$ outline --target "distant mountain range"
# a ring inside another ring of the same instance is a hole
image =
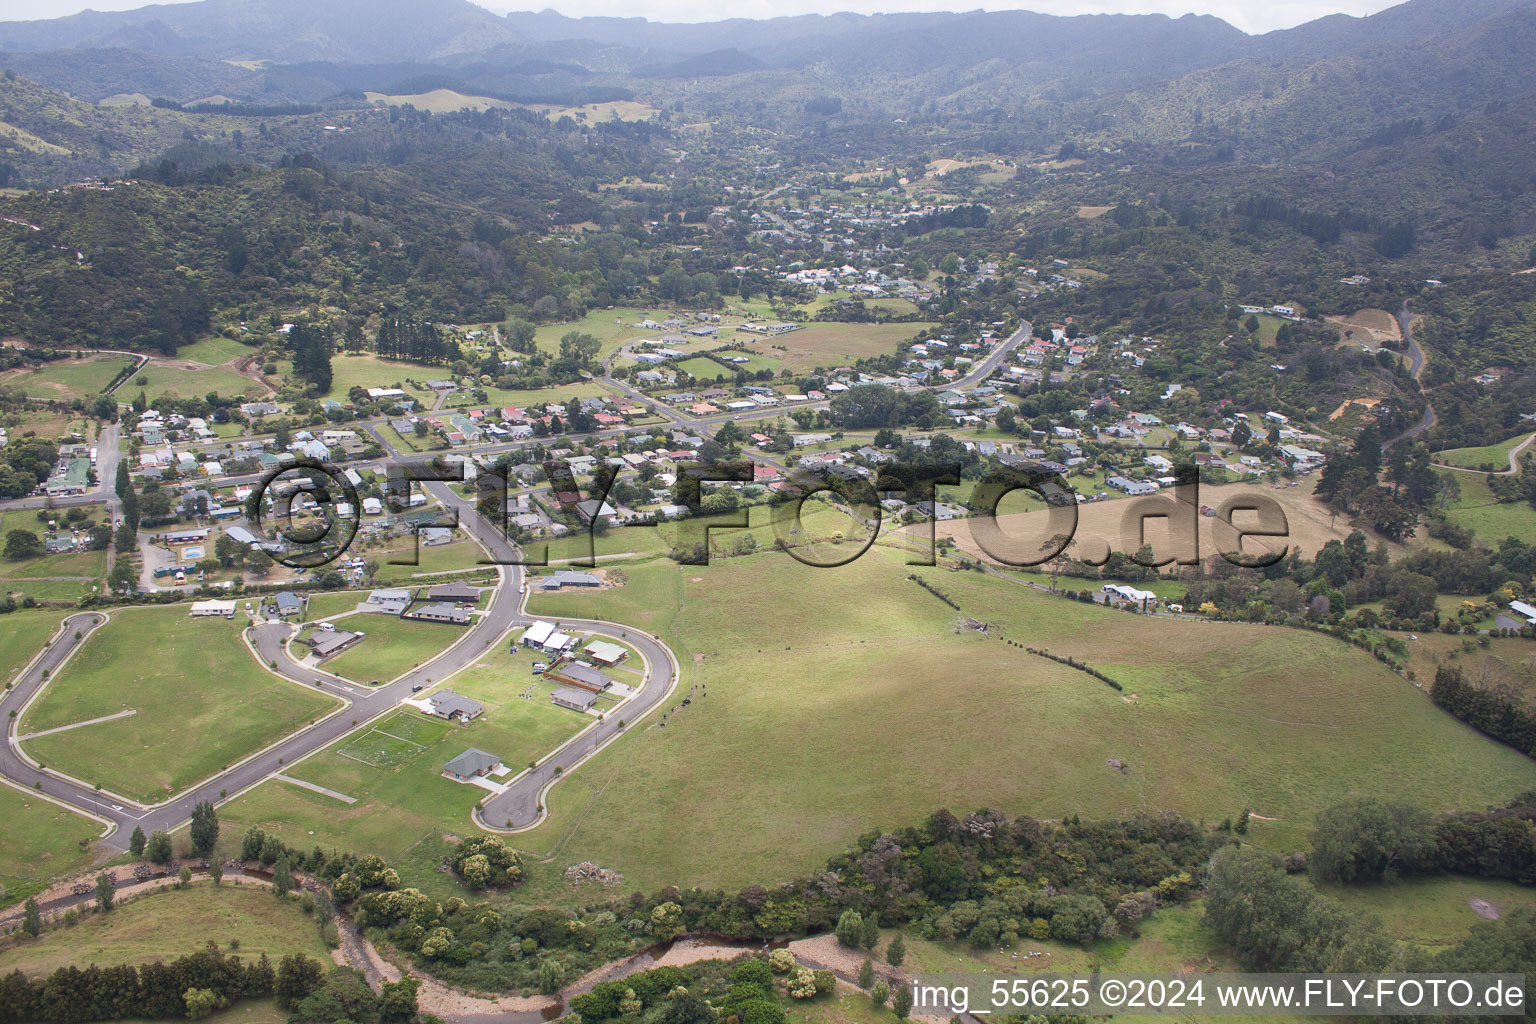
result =
[[[1359,134],[1401,117],[1429,117],[1536,89],[1536,3],[1531,0],[1414,0],[1365,19],[1333,15],[1292,29],[1252,37],[1211,16],[1114,15],[1052,16],[1023,11],[806,16],[677,24],[613,17],[570,18],[550,10],[498,16],[466,0],[203,0],[110,13],[88,12],[53,20],[0,23],[0,66],[85,101],[167,99],[183,103],[224,96],[249,104],[356,104],[364,92],[411,94],[444,89],[513,101],[574,103],[634,96],[661,105],[692,94],[706,110],[787,109],[824,96],[850,116],[1001,112],[1046,125],[1118,126],[1144,138],[1200,137],[1218,126],[1230,134],[1249,124],[1284,125],[1288,136]]]

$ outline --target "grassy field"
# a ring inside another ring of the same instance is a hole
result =
[[[387,682],[428,660],[461,638],[466,628],[448,624],[415,621],[382,614],[349,617],[344,624],[345,628],[366,633],[366,637],[361,643],[326,662],[325,669],[346,678],[366,683],[376,679]]]
[[[114,612],[112,621],[92,635],[24,715],[19,732],[24,734],[61,727],[132,709],[136,714],[24,741],[29,754],[39,762],[143,802],[159,801],[326,713],[335,706],[335,700],[270,675],[259,666],[241,640],[239,623],[221,619],[191,619],[184,606],[152,609],[125,609]]]
[[[890,551],[878,548],[849,566],[818,571],[774,552],[697,567],[633,566],[622,588],[580,596],[536,598],[538,614],[598,615],[662,631],[685,664],[683,686],[708,689],[691,707],[629,735],[551,792],[552,820],[520,841],[538,854],[559,845],[561,864],[588,858],[625,873],[631,886],[765,883],[809,869],[868,827],[914,822],[941,805],[959,811],[986,806],[1044,817],[1121,815],[1138,809],[1167,809],[1210,820],[1253,808],[1255,841],[1281,848],[1301,846],[1315,812],[1353,792],[1415,800],[1432,809],[1483,806],[1536,784],[1536,765],[1445,717],[1410,684],[1355,650],[1297,631],[1153,619],[1068,602],[977,574],[907,567]],[[998,642],[997,633],[1083,659],[1124,683],[1122,694],[1087,675]],[[955,611],[902,577],[914,571],[955,598],[967,614],[994,624],[991,637],[959,627]],[[656,832],[662,822],[693,837],[689,844],[666,844]],[[1110,757],[1129,764],[1129,775],[1108,767]],[[1418,780],[1410,792],[1400,785],[1406,773]]]
[[[1450,946],[1464,938],[1471,927],[1482,920],[1471,908],[1469,901],[1477,897],[1489,901],[1503,914],[1521,908],[1536,907],[1536,890],[1505,881],[1454,876],[1407,879],[1391,885],[1321,886],[1322,891],[1357,909],[1379,916],[1387,933],[1399,940],[1434,950]]]
[[[0,831],[0,884],[4,890],[0,906],[9,906],[47,888],[52,879],[71,875],[88,867],[95,857],[81,841],[99,838],[103,828],[101,824],[30,793],[0,784],[0,815],[6,823]]]
[[[257,354],[260,349],[256,346],[243,344],[238,340],[220,335],[211,335],[192,344],[180,347],[176,354],[176,359],[200,362],[214,366],[242,357]]]
[[[279,901],[267,886],[235,884],[232,879],[217,887],[203,882],[184,889],[164,888],[130,900],[108,912],[96,914],[72,928],[61,928],[45,932],[40,938],[0,951],[0,971],[42,974],[67,964],[104,966],[166,960],[201,949],[211,941],[226,953],[237,952],[243,959],[256,960],[264,953],[275,963],[288,953],[301,953],[328,963],[329,953],[320,938],[314,917],[303,912],[295,900]]]
[[[57,629],[64,613],[58,611],[36,610],[20,610],[0,619],[0,685],[8,685],[28,662],[39,653]]]
[[[137,374],[130,378],[125,388],[131,396],[141,389],[152,399],[164,396],[179,398],[200,397],[215,392],[222,396],[258,396],[268,392],[260,384],[229,369],[217,365],[204,368],[194,368],[179,362],[153,360]],[[139,385],[140,378],[146,379],[147,383]]]
[[[1435,462],[1447,465],[1475,469],[1489,466],[1495,471],[1507,470],[1510,451],[1532,435],[1528,432],[1524,432],[1495,445],[1449,449],[1434,453],[1432,457]]]
[[[344,400],[352,387],[402,387],[408,396],[430,407],[433,397],[431,392],[423,387],[413,387],[407,380],[422,382],[446,376],[450,372],[445,367],[382,359],[372,354],[338,354],[333,360],[333,379],[329,397]]]
[[[592,720],[551,704],[548,695],[552,687],[531,673],[532,654],[502,647],[445,684],[485,704],[486,713],[463,728],[406,709],[290,768],[287,774],[357,798],[353,805],[281,782],[268,782],[219,809],[229,830],[257,823],[295,843],[321,843],[384,855],[392,864],[416,865],[409,882],[441,896],[458,891],[451,881],[434,870],[442,842],[437,833],[472,833],[470,812],[487,791],[441,777],[441,766],[470,746],[494,753],[515,772],[530,761],[542,757]]]
[[[1498,503],[1483,477],[1476,474],[1440,471],[1442,475],[1453,477],[1459,489],[1459,497],[1446,507],[1448,518],[1457,525],[1470,529],[1482,540],[1491,545],[1497,545],[1503,538],[1511,536],[1526,538],[1536,536],[1536,511],[1528,502]]]
[[[37,368],[0,377],[0,385],[17,390],[29,397],[59,399],[88,398],[100,393],[125,366],[132,365],[128,356],[103,355],[78,359],[59,360]]]
[[[598,359],[603,360],[627,342],[657,337],[659,332],[642,330],[633,325],[639,321],[649,319],[659,322],[668,318],[668,312],[636,308],[595,309],[580,320],[541,326],[535,332],[535,342],[539,348],[552,355],[558,354],[560,337],[572,332],[588,333],[597,339],[600,345]]]
[[[487,404],[494,407],[513,406],[524,408],[529,406],[550,403],[563,404],[571,400],[589,397],[607,397],[613,394],[612,390],[594,381],[583,381],[542,389],[502,389],[494,387],[484,387],[487,403],[474,402],[467,393],[458,395],[445,402],[445,408],[478,406]]]
[[[363,557],[378,560],[380,577],[398,578],[420,574],[428,574],[477,568],[488,555],[475,543],[467,539],[440,545],[415,545],[415,534],[391,540],[389,547],[381,547],[374,551],[362,547]]]
[[[776,365],[799,373],[819,366],[828,368],[851,363],[860,358],[892,353],[898,343],[933,325],[925,323],[868,324],[814,323],[791,333],[771,338],[758,338],[738,332],[736,341],[744,352],[779,361]]]

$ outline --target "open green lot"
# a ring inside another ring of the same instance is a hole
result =
[[[607,397],[613,394],[611,389],[595,381],[580,381],[542,389],[504,389],[493,387],[483,387],[487,397],[486,403],[475,402],[467,392],[451,396],[445,403],[446,408],[466,407],[488,405],[497,408],[504,406],[513,406],[521,408],[548,403],[563,404],[576,399],[591,397]]]
[[[5,889],[0,906],[10,906],[46,888],[53,879],[70,875],[87,868],[95,857],[81,841],[95,839],[101,835],[103,825],[31,793],[0,784],[0,818],[6,825],[0,832],[0,883]]]
[[[1494,471],[1504,471],[1508,469],[1509,452],[1532,435],[1527,431],[1494,445],[1449,449],[1434,453],[1432,457],[1435,462],[1453,466],[1476,469],[1491,466]]]
[[[176,351],[176,359],[195,361],[211,365],[218,365],[242,357],[257,354],[260,350],[258,346],[244,344],[239,340],[218,335],[211,335],[192,344],[183,346]]]
[[[87,398],[99,394],[123,368],[133,364],[129,356],[103,355],[74,359],[59,360],[36,368],[0,377],[0,385],[17,390],[29,397],[56,399]]]
[[[506,644],[444,685],[485,704],[486,712],[465,728],[406,709],[288,769],[289,775],[356,798],[353,804],[278,781],[268,782],[219,808],[227,830],[258,824],[293,843],[321,843],[345,849],[378,853],[407,873],[411,884],[442,895],[461,890],[434,869],[442,844],[437,832],[465,834],[475,831],[469,814],[487,791],[442,777],[441,766],[471,746],[496,754],[515,773],[591,723],[591,719],[552,704],[548,696],[553,687],[531,673],[532,655],[525,650],[509,651]],[[356,757],[369,749],[386,750],[380,736],[402,738],[393,748],[403,753],[413,744],[417,751],[376,766]]]
[[[598,359],[603,360],[627,342],[657,336],[657,332],[640,330],[632,325],[648,318],[660,322],[672,315],[664,310],[650,310],[635,308],[596,309],[577,321],[541,326],[535,332],[535,342],[539,348],[551,354],[558,354],[560,338],[571,332],[591,334],[600,344]]]
[[[814,323],[784,335],[761,338],[739,332],[733,337],[743,352],[781,361],[777,364],[794,372],[807,371],[819,366],[826,368],[849,364],[860,358],[892,353],[899,343],[932,325],[925,322],[886,324]]]
[[[1276,821],[1255,822],[1254,841],[1281,848],[1302,846],[1314,813],[1351,793],[1414,800],[1433,810],[1485,806],[1536,784],[1536,764],[1466,729],[1364,653],[1299,631],[1149,618],[1066,601],[981,574],[908,567],[901,556],[880,546],[848,566],[815,570],[776,552],[718,561],[707,566],[633,565],[625,587],[577,596],[536,598],[538,614],[597,615],[662,631],[683,661],[683,686],[708,690],[659,729],[651,722],[595,758],[550,793],[552,820],[519,840],[537,854],[560,844],[562,863],[585,857],[625,873],[627,885],[732,885],[780,879],[811,868],[869,827],[896,827],[944,806],[966,810],[990,805],[1015,814],[1113,816],[1151,807],[1217,820],[1245,808]],[[1084,660],[1122,682],[1122,693],[1081,672],[998,641],[997,634]],[[904,577],[913,571],[992,627],[986,635],[965,628],[955,610]],[[667,844],[657,829],[690,834],[688,844]],[[1129,766],[1125,775],[1106,764],[1113,757]]]
[[[415,621],[384,614],[369,614],[349,617],[341,628],[366,633],[363,642],[325,662],[325,670],[365,684],[375,679],[388,682],[433,657],[460,639],[465,634],[465,627],[442,623]]]
[[[431,392],[424,387],[413,386],[410,381],[423,382],[448,376],[451,372],[446,367],[383,359],[368,353],[338,353],[332,360],[333,379],[329,397],[344,401],[351,388],[358,385],[364,388],[400,386],[408,396],[430,407],[433,397]]]
[[[1470,906],[1471,899],[1486,899],[1503,915],[1520,908],[1536,907],[1536,889],[1506,881],[1455,876],[1439,876],[1424,878],[1408,878],[1393,884],[1329,885],[1318,887],[1324,892],[1357,909],[1372,913],[1380,917],[1388,934],[1400,940],[1433,950],[1448,947],[1465,938],[1469,930],[1482,919]]]
[[[58,628],[63,616],[63,612],[42,610],[19,610],[0,619],[0,685],[9,684],[29,661],[39,653]]]
[[[1529,538],[1536,535],[1536,510],[1527,502],[1497,502],[1483,475],[1442,470],[1440,475],[1453,477],[1459,489],[1459,497],[1448,505],[1446,510],[1448,518],[1457,525],[1470,529],[1485,543],[1496,545],[1505,537]]]
[[[300,953],[328,962],[329,953],[320,938],[313,915],[305,914],[295,900],[278,901],[269,887],[228,881],[217,887],[204,881],[184,889],[164,888],[129,900],[107,913],[97,913],[74,927],[49,930],[37,939],[0,951],[0,971],[20,970],[29,974],[43,974],[68,964],[105,966],[167,960],[202,949],[211,941],[225,953],[236,952],[244,959],[255,960],[265,953],[274,963],[290,953]]]
[[[192,619],[183,605],[152,609],[123,609],[112,612],[112,621],[92,634],[24,715],[18,732],[25,734],[67,726],[133,709],[135,714],[26,740],[27,753],[45,765],[142,802],[160,801],[332,710],[335,700],[264,672],[241,640],[241,624],[220,618]]]
[[[267,392],[260,384],[225,367],[216,365],[200,368],[189,367],[182,363],[154,360],[128,380],[123,390],[130,396],[142,389],[151,399],[163,396],[182,398],[203,396],[214,391],[222,396],[258,396]],[[140,386],[138,382],[142,377],[148,382]]]

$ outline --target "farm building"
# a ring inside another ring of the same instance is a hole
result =
[[[476,748],[469,748],[442,766],[442,774],[460,782],[466,782],[476,778],[482,778],[501,769],[501,760],[497,756]]]

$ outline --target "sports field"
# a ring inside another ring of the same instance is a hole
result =
[[[36,368],[0,376],[0,385],[17,390],[28,397],[56,399],[89,398],[100,393],[124,367],[132,364],[130,357],[114,355],[101,355],[75,359],[58,360]]]
[[[1283,848],[1301,846],[1315,811],[1352,793],[1416,800],[1431,809],[1484,806],[1536,785],[1536,763],[1473,733],[1432,706],[1420,691],[1361,652],[1300,631],[1155,619],[1064,601],[980,574],[908,567],[888,548],[836,570],[807,568],[775,552],[698,567],[633,566],[626,587],[572,599],[571,614],[598,614],[661,629],[684,661],[684,687],[707,687],[707,697],[625,738],[551,791],[552,821],[519,841],[538,854],[560,842],[562,863],[587,858],[626,873],[626,885],[732,885],[783,878],[810,868],[869,827],[895,827],[946,805],[958,811],[987,806],[1044,817],[1121,815],[1138,809],[1167,809],[1210,820],[1253,809],[1255,841]],[[998,640],[1006,637],[1085,660],[1123,683],[1124,691]],[[904,577],[913,571],[992,627],[986,635],[967,629],[954,610]],[[660,828],[693,837],[687,845],[664,842]],[[566,598],[538,598],[537,611],[548,614]]]
[[[132,709],[134,714],[23,741],[28,754],[45,765],[142,802],[160,801],[332,710],[335,700],[264,672],[241,640],[241,624],[220,618],[192,619],[183,605],[160,608],[116,610],[110,622],[93,633],[24,715],[18,732],[26,734],[77,724]]]

